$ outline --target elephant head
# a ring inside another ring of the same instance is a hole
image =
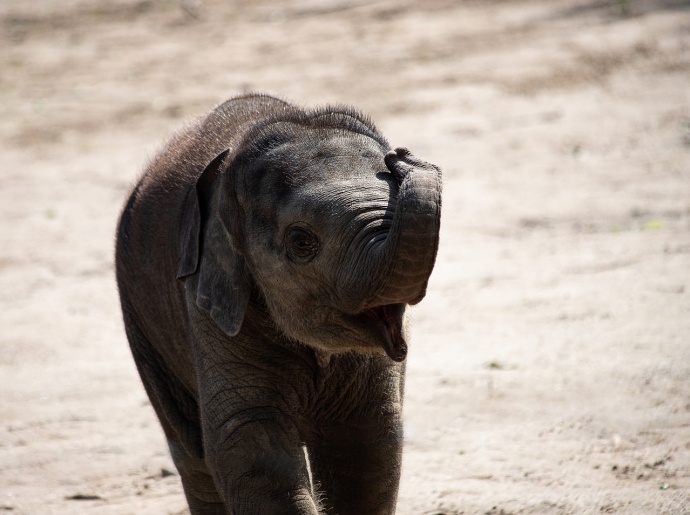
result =
[[[182,227],[178,244],[180,263],[178,274],[190,296],[230,337],[240,333],[248,304],[258,294],[265,304],[275,326],[287,337],[329,355],[347,351],[370,352],[383,349],[395,361],[404,361],[407,350],[404,322],[405,307],[423,299],[438,247],[441,200],[441,171],[436,167],[413,157],[405,148],[392,149],[367,118],[351,110],[329,108],[268,118],[249,129],[235,148],[225,150],[209,163],[189,193],[182,214]]]

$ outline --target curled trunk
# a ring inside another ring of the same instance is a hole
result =
[[[422,300],[426,293],[427,284],[435,262],[439,239],[441,204],[441,173],[438,167],[415,158],[406,148],[398,148],[385,156],[385,164],[399,182],[399,189],[393,221],[388,237],[383,245],[378,261],[380,265],[370,283],[373,287],[373,294],[367,303],[370,307],[391,304],[415,304]]]

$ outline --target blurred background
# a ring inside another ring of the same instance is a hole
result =
[[[398,514],[690,514],[690,2],[676,0],[428,1],[274,0],[2,0],[0,7],[0,480],[0,511],[11,513],[185,514],[185,501],[161,432],[136,374],[122,329],[112,265],[114,231],[121,205],[145,163],[176,129],[232,95],[254,90],[272,93],[306,106],[328,103],[350,103],[370,115],[393,146],[403,145],[445,171],[441,248],[426,300],[414,309],[406,398],[406,446]]]

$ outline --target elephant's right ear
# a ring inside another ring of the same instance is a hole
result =
[[[193,186],[188,191],[184,203],[178,239],[178,250],[180,257],[180,262],[177,275],[177,279],[182,279],[196,272],[199,265],[199,257],[201,250],[202,217],[208,208],[208,203],[210,199],[212,186],[218,176],[223,164],[229,153],[228,148],[215,157],[206,167]]]
[[[185,281],[185,288],[195,299],[198,306],[208,312],[212,318],[224,332],[230,336],[237,335],[241,327],[249,297],[249,283],[246,275],[243,258],[233,245],[227,231],[211,203],[214,192],[220,188],[220,181],[229,151],[226,149],[210,162],[197,180],[195,186],[189,190],[184,203],[178,236],[178,251],[180,258],[177,278]]]

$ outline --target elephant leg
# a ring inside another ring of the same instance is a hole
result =
[[[229,515],[217,491],[213,478],[207,468],[205,462],[201,459],[189,456],[181,445],[169,439],[168,443],[173,460],[179,473],[191,515]]]
[[[381,427],[343,426],[333,431],[308,450],[314,484],[318,491],[322,496],[321,501],[328,514],[339,515],[390,515],[395,513],[402,455],[402,425],[398,422],[383,431]]]
[[[274,514],[287,515],[318,515],[318,509],[313,498],[307,463],[299,436],[281,416],[265,406],[257,407],[248,407],[234,414],[217,429],[205,433],[206,459],[213,473],[216,483],[224,498],[228,511],[234,515]]]
[[[179,473],[190,509],[192,515],[227,515],[212,478],[204,462],[200,428],[196,413],[198,409],[196,402],[190,394],[165,365],[163,358],[152,345],[141,330],[126,299],[122,297],[123,313],[127,335],[136,364],[151,403],[157,415],[167,439],[172,458]]]

